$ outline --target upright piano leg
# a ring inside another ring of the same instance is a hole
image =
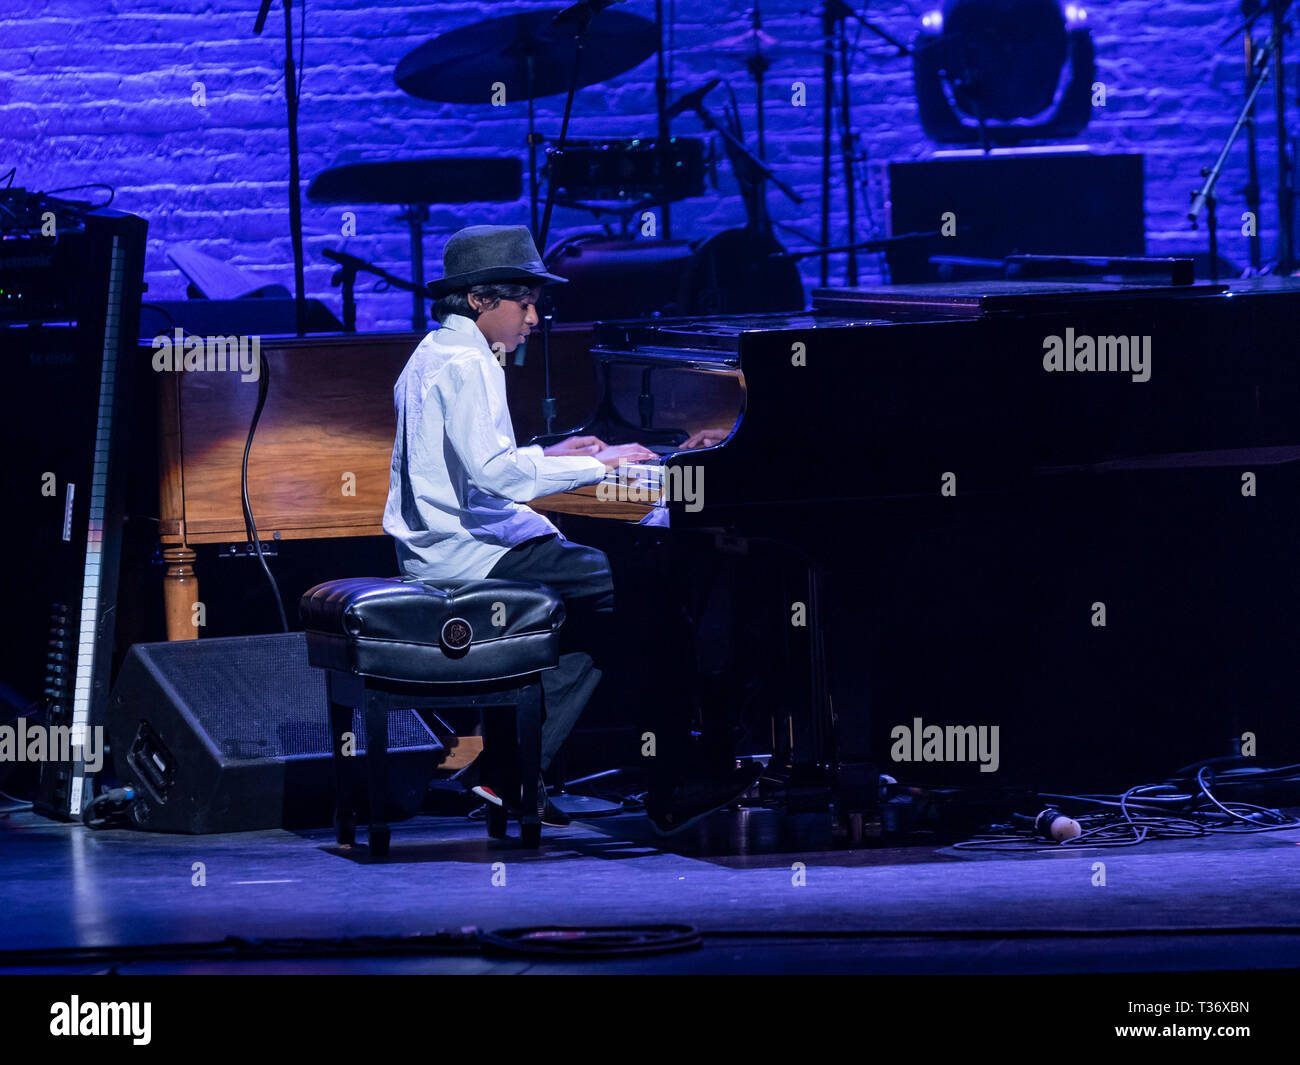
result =
[[[199,585],[193,566],[197,556],[195,551],[186,545],[163,548],[163,557],[166,567],[164,579],[164,602],[167,640],[173,641],[198,639],[199,632],[194,620],[194,605],[200,601]]]

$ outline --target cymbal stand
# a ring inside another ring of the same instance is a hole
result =
[[[665,72],[665,48],[663,0],[655,0],[655,20],[658,36],[655,87],[659,164],[661,173],[667,173],[670,160],[668,153],[668,141],[670,137],[670,120],[667,113],[668,79]],[[671,203],[664,203],[662,211],[662,236],[666,240],[671,238]]]
[[[909,48],[886,31],[860,15],[841,0],[825,0],[822,11],[823,43],[823,100],[821,244],[828,249],[831,243],[830,232],[832,110],[835,75],[835,57],[838,50],[840,70],[841,152],[844,172],[849,245],[855,245],[856,208],[855,183],[852,169],[855,139],[851,124],[847,30],[847,20],[851,18],[880,38],[895,47],[899,56],[912,55]],[[848,285],[857,284],[857,256],[851,250],[848,254]],[[828,283],[829,269],[829,250],[821,255],[820,278],[822,286]]]
[[[539,203],[538,148],[546,139],[536,132],[534,89],[535,83],[535,54],[530,43],[526,61],[526,92],[528,100],[528,132],[527,137],[529,168],[530,196],[530,227],[534,235],[539,234],[538,211]],[[544,246],[538,248],[544,252]]]
[[[1262,4],[1243,4],[1243,13],[1249,11],[1245,23],[1222,41],[1221,46],[1245,29],[1248,39],[1252,25],[1267,13],[1270,17],[1272,28],[1266,45],[1252,56],[1248,45],[1249,79],[1253,81],[1246,103],[1215,166],[1208,171],[1206,184],[1195,194],[1190,217],[1194,226],[1204,195],[1211,191],[1227,152],[1243,125],[1250,121],[1252,133],[1254,101],[1267,74],[1267,63],[1271,55],[1274,80],[1275,131],[1278,166],[1276,194],[1278,234],[1276,273],[1286,276],[1296,269],[1293,226],[1294,208],[1286,123],[1285,68],[1283,56],[1283,40],[1287,31],[1286,14],[1293,0],[1267,0]],[[1211,262],[1212,271],[1216,271],[1217,263]],[[1247,188],[1248,204],[1252,189]]]
[[[283,0],[285,40],[284,74],[289,148],[289,196],[290,232],[294,265],[296,334],[301,337],[306,333],[306,312],[299,140],[298,131],[299,96],[293,56],[292,0]],[[272,0],[262,0],[254,29],[255,36],[262,33]]]
[[[1277,274],[1289,274],[1296,266],[1293,244],[1293,207],[1290,167],[1287,149],[1285,84],[1285,68],[1283,58],[1283,41],[1287,28],[1284,15],[1292,0],[1272,0],[1272,31],[1270,37],[1273,47],[1274,100],[1278,170],[1278,261],[1276,269]]]
[[[708,131],[717,133],[722,140],[733,164],[733,175],[739,180],[744,180],[745,176],[739,172],[736,161],[740,160],[745,168],[757,175],[755,184],[761,186],[764,181],[770,181],[795,204],[802,204],[803,198],[791,186],[776,175],[773,170],[750,151],[743,142],[728,129],[719,123],[708,107],[701,102],[695,109],[700,121]]]
[[[576,92],[586,35],[595,12],[590,7],[583,5],[572,16],[577,25],[575,33],[575,52],[570,83],[566,96],[561,128],[557,145],[552,154],[561,156],[564,150]],[[551,361],[550,344],[553,313],[547,308],[541,313],[544,375],[544,395],[542,401],[542,412],[548,434],[553,433],[556,414],[556,401],[551,389]],[[540,229],[535,231],[537,248],[543,256],[555,201],[556,184],[549,180],[545,206]]]
[[[1205,179],[1200,188],[1194,193],[1188,215],[1194,229],[1203,206],[1208,208],[1207,221],[1210,261],[1210,280],[1218,282],[1218,251],[1216,205],[1214,190],[1231,149],[1241,131],[1245,126],[1268,74],[1268,62],[1276,44],[1271,34],[1269,39],[1260,49],[1253,62],[1250,78],[1250,90],[1225,143],[1213,166],[1201,170]]]
[[[1246,186],[1243,190],[1247,208],[1255,222],[1249,237],[1249,259],[1252,274],[1259,274],[1262,263],[1261,238],[1258,224],[1261,206],[1261,192],[1259,182],[1256,110],[1253,104],[1247,114],[1246,126],[1248,177]],[[1245,28],[1244,47],[1247,79],[1251,76],[1255,57],[1255,49],[1252,23]],[[1252,15],[1259,5],[1258,0],[1243,0],[1242,8],[1245,15]]]
[[[765,138],[764,84],[765,75],[772,65],[762,49],[762,23],[760,7],[757,1],[751,11],[751,23],[753,31],[753,48],[746,61],[746,67],[754,80],[756,92],[756,125],[758,141],[758,159],[766,161]]]

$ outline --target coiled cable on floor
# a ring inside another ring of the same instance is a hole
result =
[[[699,931],[692,926],[677,924],[653,925],[599,926],[586,927],[566,926],[538,926],[480,932],[478,938],[486,952],[538,956],[597,957],[641,955],[696,949],[703,945]]]

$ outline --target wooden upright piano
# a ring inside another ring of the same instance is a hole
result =
[[[270,370],[268,394],[248,457],[248,497],[259,539],[266,543],[284,540],[381,536],[395,429],[392,388],[423,333],[262,338],[260,346]],[[158,375],[160,545],[165,564],[164,595],[167,639],[197,639],[196,605],[202,601],[194,545],[227,544],[232,552],[248,550],[241,494],[241,468],[247,435],[257,402],[258,382],[241,380],[240,372],[167,372]],[[552,377],[560,418],[584,419],[594,402],[594,383],[586,352],[591,327],[558,327],[552,332]],[[521,444],[545,428],[541,415],[542,361],[539,343],[531,339],[522,364],[507,360],[508,398]],[[149,349],[140,349],[147,366]]]

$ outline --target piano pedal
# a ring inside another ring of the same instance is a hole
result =
[[[878,811],[847,810],[839,807],[834,807],[832,817],[832,839],[836,845],[872,845],[880,843],[884,838],[883,823]]]

